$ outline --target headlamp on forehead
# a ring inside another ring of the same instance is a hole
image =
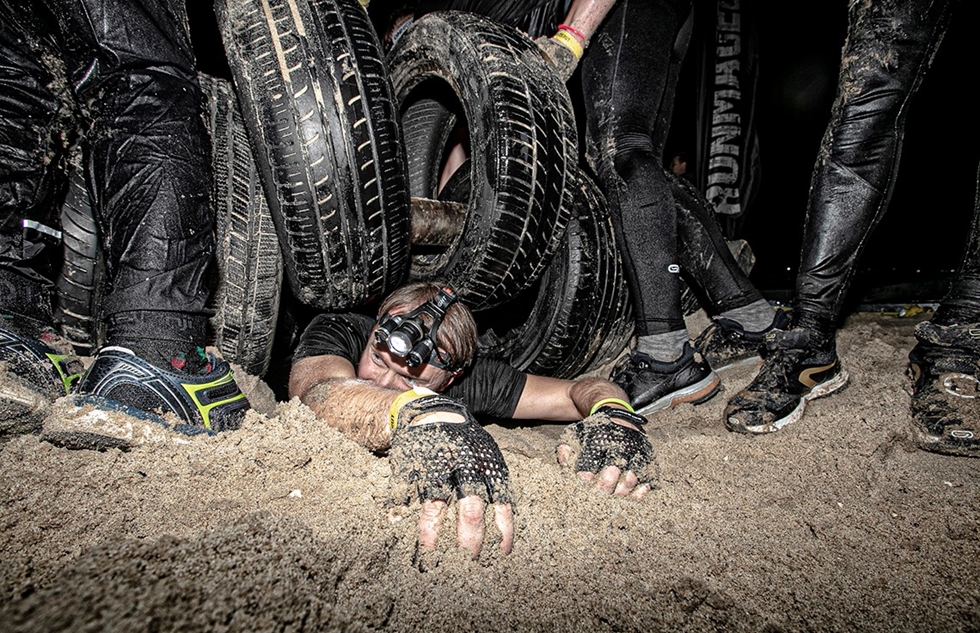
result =
[[[440,352],[437,345],[438,329],[449,307],[458,300],[451,287],[445,285],[435,297],[408,313],[394,316],[387,313],[381,317],[375,336],[377,342],[386,344],[392,354],[404,358],[408,367],[417,367],[425,363],[449,371],[456,370],[449,352]],[[422,317],[427,313],[432,319],[431,325],[426,327]]]

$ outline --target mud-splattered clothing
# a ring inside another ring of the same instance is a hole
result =
[[[898,172],[908,106],[920,86],[945,33],[955,0],[868,0],[849,3],[848,36],[842,51],[838,90],[814,169],[807,210],[800,269],[796,282],[796,324],[829,334],[835,330],[856,265],[868,238],[888,208]],[[980,258],[974,245],[972,271],[954,289],[953,301],[958,303],[971,294],[974,312],[980,308]]]
[[[67,184],[67,150],[70,143],[82,136],[83,162],[104,247],[107,284],[102,308],[108,343],[127,346],[150,338],[181,343],[175,349],[203,346],[209,314],[207,275],[214,252],[214,212],[209,201],[211,170],[209,140],[201,113],[201,100],[184,2],[173,0],[0,0],[0,310],[50,322],[53,275],[59,262],[59,211]]]

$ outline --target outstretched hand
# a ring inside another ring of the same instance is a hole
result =
[[[641,498],[658,482],[659,472],[653,448],[646,435],[641,428],[645,421],[642,417],[628,411],[611,407],[601,407],[596,413],[567,427],[556,450],[559,463],[567,467],[573,467],[583,479],[596,481],[596,488],[605,493]]]
[[[513,513],[508,469],[497,443],[472,417],[461,403],[441,395],[430,395],[405,403],[398,412],[389,456],[392,472],[390,520],[400,520],[410,503],[416,500],[422,502],[419,523],[419,543],[423,548],[435,549],[439,531],[450,499],[457,499],[458,516],[457,527],[457,543],[477,557],[481,551],[485,535],[484,520],[486,504],[493,503],[495,524],[501,535],[500,549],[505,553],[511,552],[514,536]]]

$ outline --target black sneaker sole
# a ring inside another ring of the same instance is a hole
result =
[[[682,403],[701,404],[709,400],[716,395],[720,387],[720,379],[716,373],[712,371],[708,376],[698,382],[668,394],[636,411],[637,415],[645,415],[668,408],[672,408]]]
[[[88,394],[72,394],[64,400],[60,414],[46,419],[39,438],[60,447],[72,450],[106,451],[113,449],[128,451],[140,445],[188,442],[187,438],[180,440],[163,417],[153,413],[149,413],[112,400]]]
[[[954,430],[949,433],[949,437],[936,437],[917,429],[918,434],[916,445],[922,450],[934,453],[951,456],[980,458],[980,439],[975,432],[968,430]]]
[[[25,386],[14,377],[7,375],[5,384],[0,385],[0,439],[17,435],[35,433],[40,429],[42,421],[47,415],[51,402],[50,398]]]
[[[770,423],[752,426],[748,426],[741,423],[734,416],[728,416],[725,421],[728,429],[735,432],[758,434],[774,433],[788,425],[797,422],[803,415],[806,403],[811,400],[825,396],[837,391],[845,386],[850,378],[842,366],[840,371],[830,379],[813,387],[810,391],[802,396],[798,405],[787,415]]]

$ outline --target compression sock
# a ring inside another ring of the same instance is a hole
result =
[[[170,365],[173,369],[190,374],[205,374],[210,372],[213,368],[208,357],[203,348],[199,347],[195,347],[187,351],[181,351],[171,354]]]
[[[130,349],[135,354],[152,365],[168,371],[175,371],[193,375],[207,374],[212,368],[208,358],[203,348],[187,343],[150,339],[149,340],[113,342],[113,344]]]
[[[684,346],[689,340],[689,334],[686,329],[682,329],[661,334],[640,336],[637,341],[637,350],[661,362],[672,362],[680,358],[684,350]]]
[[[769,303],[764,299],[760,299],[756,301],[741,307],[721,312],[719,316],[732,320],[740,324],[746,332],[760,332],[771,326],[775,317],[775,312]]]

